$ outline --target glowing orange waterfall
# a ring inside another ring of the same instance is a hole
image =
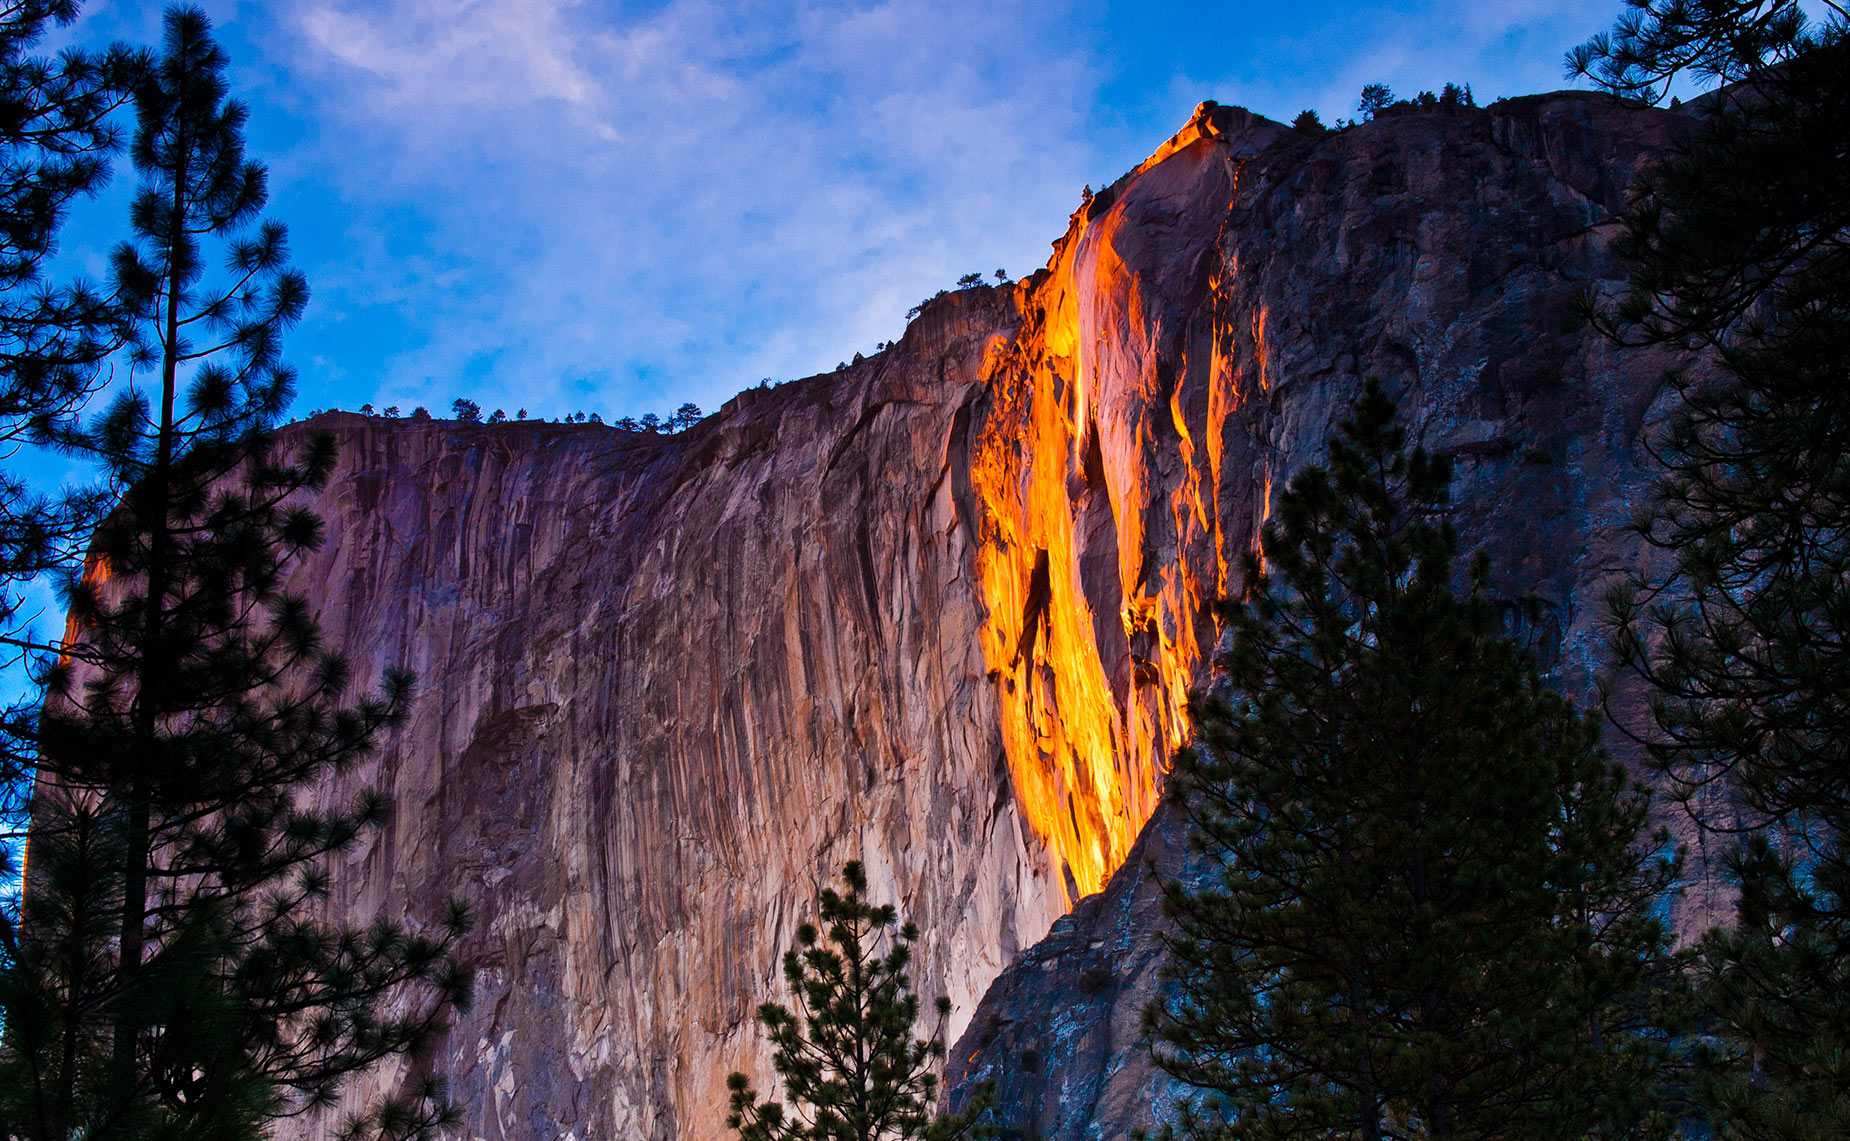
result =
[[[990,679],[997,689],[1005,751],[1021,811],[1051,852],[1069,899],[1095,892],[1121,863],[1156,805],[1173,751],[1187,739],[1187,695],[1213,645],[1207,604],[1227,589],[1227,557],[1217,521],[1219,423],[1234,405],[1201,392],[1191,427],[1190,403],[1220,360],[1214,350],[1189,356],[1186,339],[1165,317],[1182,309],[1168,249],[1150,244],[1147,211],[1184,201],[1201,225],[1219,226],[1235,168],[1227,147],[1216,145],[1204,117],[1078,215],[1045,273],[1017,291],[1023,326],[988,366],[988,402],[972,457],[972,485],[980,501],[977,570],[987,613],[982,644]],[[1187,281],[1193,297],[1210,283]]]

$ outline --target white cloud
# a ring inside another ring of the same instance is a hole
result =
[[[1135,163],[1209,96],[1287,119],[1303,106],[1348,116],[1362,83],[1383,80],[1405,93],[1455,80],[1472,82],[1480,98],[1559,86],[1560,51],[1611,21],[1619,0],[1310,0],[1290,7],[1271,0],[588,0],[205,0],[233,57],[233,90],[253,102],[253,154],[272,165],[277,214],[290,223],[317,298],[290,346],[304,369],[304,407],[379,401],[441,405],[465,391],[491,408],[620,413],[696,401],[710,406],[746,383],[822,370],[900,332],[906,308],[965,272],[1038,267],[1086,181],[1096,185]],[[84,20],[101,35],[149,39],[159,15],[141,0],[90,0]]]
[[[324,168],[356,212],[343,265],[315,273],[323,300],[398,307],[431,334],[392,352],[371,397],[442,402],[467,386],[486,404],[552,401],[615,412],[696,400],[710,405],[761,376],[817,372],[900,331],[905,309],[968,270],[1038,266],[1083,177],[1088,74],[1077,60],[1038,52],[1037,17],[974,0],[823,6],[677,0],[630,24],[594,23],[587,6],[524,0],[527,21],[518,31],[491,5],[425,0],[383,10],[314,3],[299,20],[318,55],[297,66],[322,89]],[[402,204],[420,225],[407,227],[380,212],[387,201]]]
[[[537,99],[584,100],[593,82],[571,59],[573,43],[563,28],[567,0],[422,0],[413,4],[353,8],[316,4],[301,12],[300,23],[311,42],[337,59],[383,79],[398,98],[419,105],[501,106]]]

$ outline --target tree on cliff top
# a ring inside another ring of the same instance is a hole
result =
[[[90,430],[63,432],[63,443],[104,465],[121,498],[93,535],[89,573],[70,587],[70,645],[40,719],[28,881],[18,930],[0,965],[0,1137],[18,1138],[258,1137],[274,1115],[325,1104],[345,1077],[424,1040],[467,986],[446,955],[464,919],[455,913],[430,937],[385,921],[353,929],[316,917],[329,886],[322,859],[379,822],[385,806],[372,795],[345,809],[319,809],[305,791],[364,757],[404,714],[411,681],[393,672],[378,695],[347,704],[348,668],[324,650],[304,601],[281,590],[285,568],[320,542],[320,521],[290,498],[327,480],[334,454],[325,435],[285,457],[269,433],[289,401],[293,374],[280,360],[280,334],[301,316],[307,285],[288,265],[283,227],[256,219],[266,200],[264,168],[243,158],[244,107],[225,100],[224,57],[197,8],[169,10],[162,54],[136,82],[134,238],[114,253],[115,284],[132,324],[128,387]],[[424,1086],[352,1123],[349,1132],[412,1137],[449,1118],[438,1089]]]
[[[1234,640],[1222,659],[1227,693],[1196,704],[1197,747],[1180,755],[1171,788],[1211,869],[1203,883],[1166,883],[1170,991],[1148,1010],[1160,1067],[1221,1100],[1180,1107],[1186,1130],[1201,1138],[1643,1137],[1666,1130],[1658,1117],[1660,1048],[1651,1034],[1650,988],[1674,974],[1658,912],[1676,864],[1640,849],[1648,798],[1598,746],[1597,722],[1546,686],[1530,653],[1500,634],[1482,555],[1459,577],[1456,536],[1443,517],[1450,463],[1404,447],[1393,404],[1371,380],[1331,448],[1331,468],[1309,468],[1292,479],[1248,564],[1249,600],[1222,606]]]
[[[910,923],[900,926],[893,905],[873,905],[866,900],[867,878],[860,862],[843,867],[844,894],[825,888],[820,899],[821,930],[807,922],[797,930],[797,947],[786,953],[783,970],[797,1010],[775,1003],[764,1003],[757,1012],[775,1047],[774,1063],[791,1105],[759,1099],[745,1074],[733,1073],[727,1081],[732,1093],[728,1123],[746,1141],[903,1141],[916,1138],[937,1141],[990,1134],[976,1123],[988,1106],[987,1096],[979,1096],[963,1114],[934,1116],[938,1080],[932,1069],[945,1057],[941,1032],[923,1040],[913,1037],[921,1009],[907,975],[916,930]],[[950,1003],[938,1000],[940,1031]]]
[[[1358,104],[1358,111],[1368,120],[1372,120],[1395,101],[1390,88],[1386,84],[1372,83],[1362,87]]]
[[[1655,693],[1648,726],[1635,727],[1701,827],[1738,841],[1728,868],[1742,890],[1736,924],[1702,943],[1702,1011],[1710,1021],[1700,1092],[1714,1127],[1744,1138],[1850,1135],[1850,451],[1850,11],[1827,3],[1828,22],[1813,25],[1793,0],[1681,4],[1634,2],[1616,29],[1572,53],[1568,67],[1619,94],[1661,101],[1680,74],[1725,85],[1699,102],[1696,129],[1640,177],[1615,246],[1630,264],[1629,289],[1594,318],[1618,344],[1664,346],[1687,355],[1665,378],[1678,404],[1650,445],[1663,471],[1638,533],[1667,555],[1668,573],[1633,582],[1613,596],[1618,655]]]

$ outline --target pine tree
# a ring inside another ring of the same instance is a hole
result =
[[[1233,641],[1221,660],[1226,692],[1196,704],[1196,748],[1180,754],[1171,786],[1207,870],[1199,879],[1166,883],[1170,990],[1147,1012],[1160,1067],[1218,1098],[1180,1107],[1186,1131],[1201,1138],[1640,1137],[1661,1131],[1651,989],[1672,986],[1672,958],[1656,913],[1674,877],[1675,861],[1645,851],[1647,797],[1599,747],[1596,722],[1546,686],[1530,653],[1501,635],[1482,555],[1461,571],[1454,532],[1444,516],[1450,464],[1404,445],[1393,404],[1371,379],[1331,448],[1330,469],[1308,468],[1291,480],[1248,563],[1249,599],[1222,607]]]
[[[1680,75],[1724,85],[1693,104],[1699,119],[1690,137],[1644,175],[1625,216],[1618,248],[1632,266],[1628,291],[1594,317],[1617,343],[1682,349],[1688,362],[1666,376],[1678,405],[1652,447],[1664,471],[1639,533],[1668,556],[1668,574],[1634,582],[1613,596],[1619,656],[1655,693],[1650,724],[1640,730],[1699,825],[1740,841],[1727,866],[1742,890],[1736,924],[1702,943],[1702,997],[1712,1043],[1700,1088],[1715,1128],[1748,1139],[1850,1135],[1850,662],[1850,246],[1850,25],[1841,6],[1826,6],[1829,22],[1814,26],[1792,0],[1734,0],[1720,4],[1634,3],[1613,33],[1596,38],[1569,57],[1569,68],[1620,94],[1660,101]]]
[[[852,861],[843,867],[844,894],[826,888],[820,896],[821,931],[807,922],[797,930],[797,947],[786,953],[783,968],[797,1011],[776,1003],[763,1004],[757,1013],[775,1048],[774,1063],[791,1105],[760,1100],[745,1074],[732,1073],[729,1127],[739,1131],[742,1141],[872,1141],[920,1138],[941,1141],[990,1133],[976,1123],[988,1107],[988,1097],[980,1094],[962,1114],[933,1116],[939,1082],[933,1070],[943,1059],[942,1023],[950,1008],[947,998],[938,1000],[939,1032],[928,1039],[914,1038],[921,1008],[907,977],[916,930],[910,923],[900,926],[894,906],[868,903],[865,869]]]
[[[9,453],[72,421],[103,380],[102,363],[114,348],[112,308],[105,297],[84,281],[62,284],[46,280],[44,269],[71,203],[97,190],[109,176],[108,160],[121,141],[109,117],[127,97],[129,81],[141,59],[121,47],[100,54],[69,50],[53,60],[31,54],[50,26],[69,23],[78,14],[75,0],[27,0],[0,8],[0,443]],[[35,637],[21,608],[23,584],[76,561],[79,545],[107,501],[95,488],[48,495],[13,473],[0,471],[0,640],[15,672],[37,655],[56,650]],[[24,839],[36,703],[27,699],[0,713],[0,883],[11,883],[18,872],[15,849]],[[0,905],[0,955],[15,915]]]
[[[113,306],[84,281],[62,284],[46,280],[44,270],[72,202],[96,191],[105,181],[120,137],[109,116],[126,100],[130,81],[143,58],[121,47],[99,53],[67,50],[54,59],[31,54],[51,26],[70,23],[78,14],[75,0],[23,0],[0,9],[0,441],[10,454],[71,424],[103,380],[102,363],[115,347]],[[107,498],[94,488],[47,495],[10,472],[0,472],[0,632],[14,676],[57,648],[35,636],[21,607],[22,584],[71,564]],[[37,717],[37,702],[28,696],[0,712],[0,1048],[25,1030],[10,1015],[19,974],[21,900],[16,890],[30,818]],[[64,931],[96,937],[98,917],[79,912],[61,917]],[[13,1136],[7,1075],[0,1072],[0,1136]]]
[[[53,60],[30,54],[51,25],[68,24],[77,17],[76,0],[19,0],[0,9],[0,445],[39,442],[58,425],[68,425],[100,385],[102,363],[115,348],[113,309],[104,296],[84,281],[62,284],[44,280],[45,263],[55,251],[57,233],[73,202],[96,192],[109,178],[109,159],[121,141],[111,116],[127,98],[130,82],[146,59],[120,46],[101,53],[66,51]],[[61,501],[36,494],[23,480],[0,474],[0,575],[27,578],[61,563],[95,517],[96,496],[78,496]],[[0,616],[14,617],[16,601],[3,597]]]
[[[1363,86],[1357,108],[1366,120],[1371,120],[1394,104],[1395,100],[1391,90],[1386,84],[1374,83]]]
[[[447,957],[466,920],[455,912],[430,936],[387,922],[350,930],[317,913],[329,887],[322,859],[381,821],[384,803],[370,794],[347,811],[315,811],[302,793],[368,754],[405,712],[411,679],[390,672],[379,694],[347,703],[348,667],[324,649],[304,601],[281,590],[286,567],[321,541],[320,521],[291,499],[326,482],[334,457],[325,435],[286,456],[270,435],[294,387],[279,338],[302,315],[308,288],[288,263],[284,228],[257,218],[266,200],[265,170],[243,156],[244,107],[225,98],[224,57],[197,8],[169,10],[162,53],[136,85],[133,159],[142,181],[131,210],[135,240],[116,250],[113,275],[134,336],[128,388],[90,430],[64,433],[62,442],[103,464],[121,498],[93,535],[88,573],[68,590],[72,640],[41,717],[29,873],[16,950],[0,982],[0,1134],[10,1138],[257,1137],[275,1115],[324,1105],[346,1077],[423,1042],[467,991],[467,978]],[[423,1085],[383,1104],[344,1132],[418,1137],[453,1117],[437,1086]]]

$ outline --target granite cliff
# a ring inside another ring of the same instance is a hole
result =
[[[450,1075],[475,1139],[720,1138],[728,1070],[769,1071],[750,1010],[777,989],[776,959],[822,883],[854,857],[923,930],[916,983],[952,999],[953,1080],[1001,1079],[1003,1124],[1050,1137],[1113,1137],[1153,1119],[1136,1015],[1154,985],[1156,913],[1147,856],[1179,869],[1182,849],[1158,806],[1167,756],[1186,737],[1185,694],[1208,681],[1216,636],[1206,603],[1230,589],[1275,485],[1311,461],[1365,374],[1382,377],[1422,441],[1459,457],[1460,530],[1494,554],[1500,583],[1548,603],[1542,642],[1564,685],[1584,692],[1598,665],[1601,579],[1639,557],[1622,531],[1645,476],[1638,436],[1653,410],[1661,361],[1617,357],[1573,316],[1575,292],[1617,280],[1603,240],[1635,165],[1664,145],[1676,117],[1591,95],[1565,94],[1393,118],[1315,137],[1211,103],[1157,153],[1075,213],[1047,268],[1015,286],[961,290],[929,303],[895,346],[842,371],[740,395],[695,428],[666,438],[591,425],[412,423],[333,413],[311,423],[339,437],[341,468],[318,502],[330,539],[295,579],[362,676],[401,663],[424,680],[412,720],[375,761],[320,794],[382,786],[397,806],[389,827],[341,861],[335,907],[357,919],[383,908],[431,916],[452,893],[474,906],[478,999],[424,1064]]]

